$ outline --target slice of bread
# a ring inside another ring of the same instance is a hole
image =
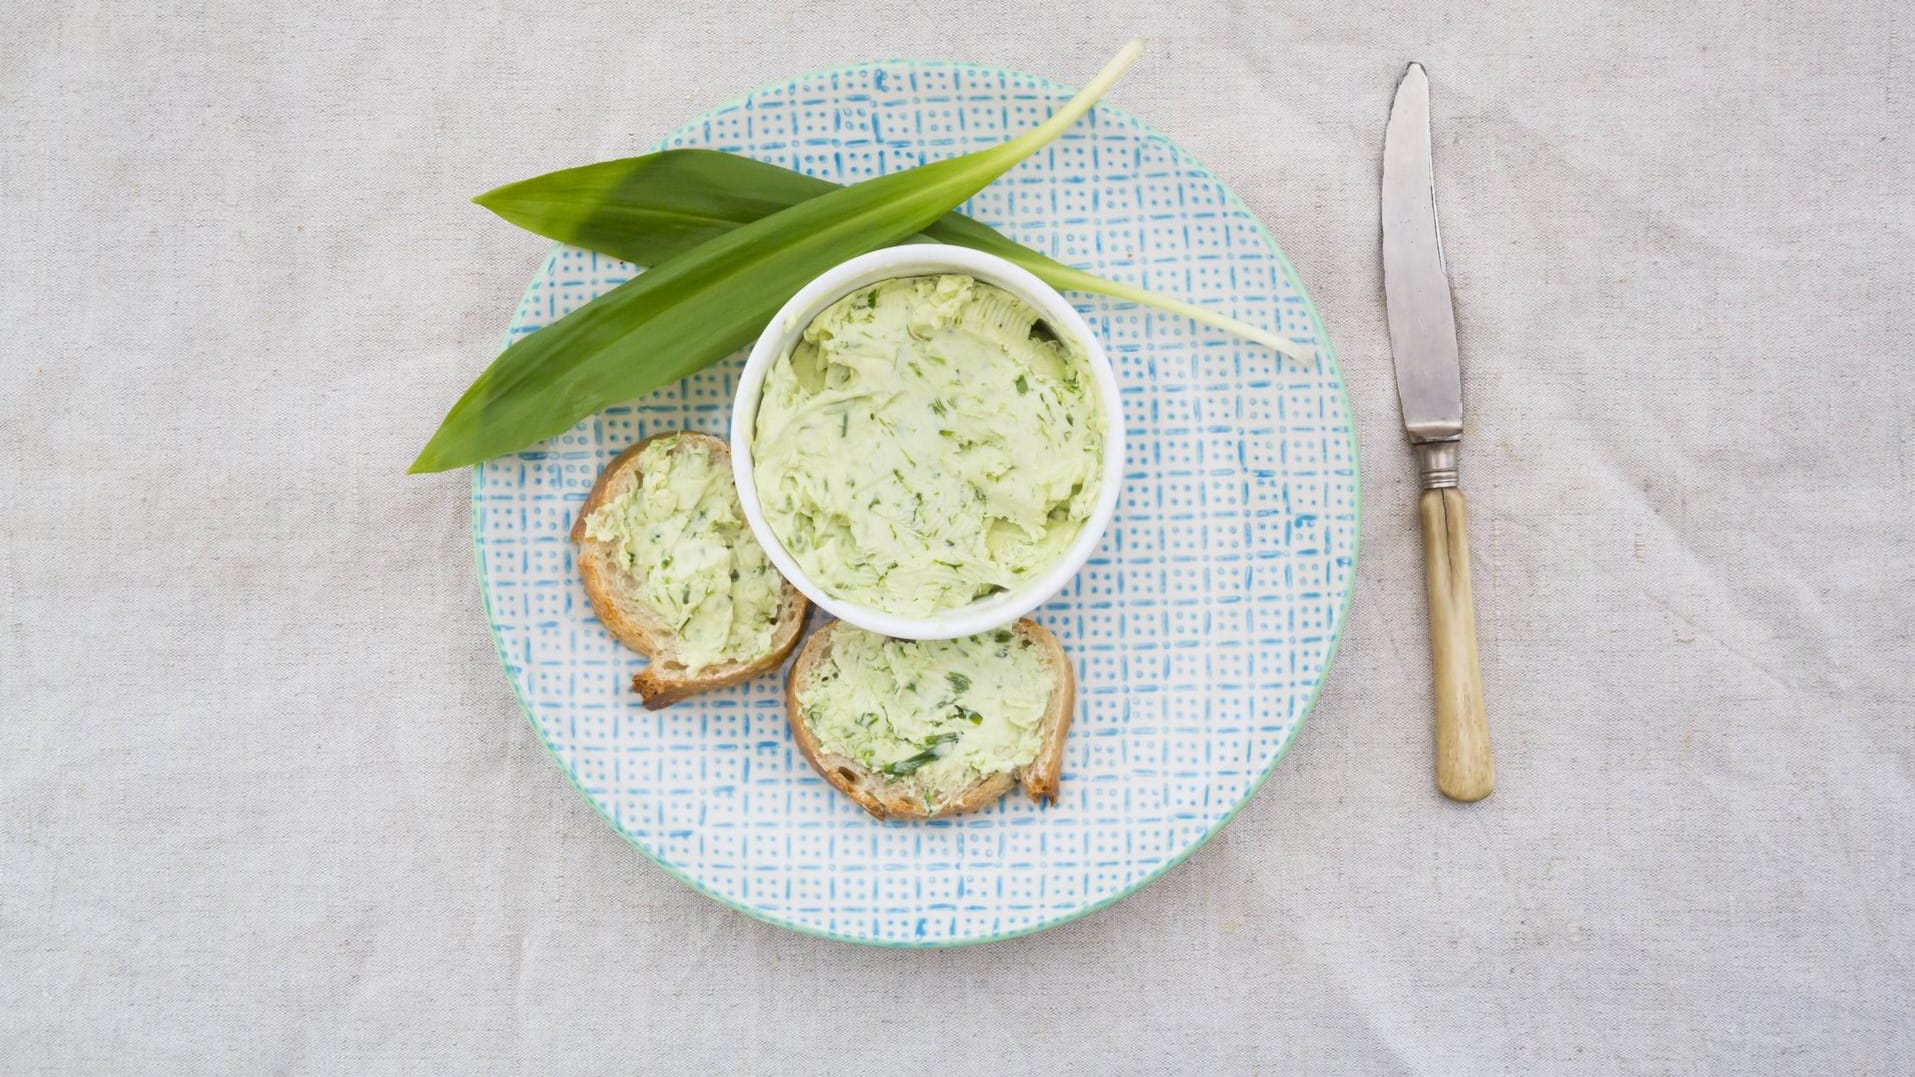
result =
[[[828,782],[880,820],[945,817],[977,810],[995,802],[1020,781],[1033,801],[1055,801],[1059,791],[1064,745],[1075,704],[1075,684],[1073,668],[1054,635],[1033,621],[1023,618],[1012,627],[1018,636],[1039,648],[1045,666],[1053,677],[1047,707],[1039,723],[1040,748],[1032,762],[1015,770],[982,775],[957,795],[932,811],[907,787],[841,754],[827,753],[802,716],[799,701],[800,688],[832,652],[834,633],[848,626],[837,620],[813,632],[790,671],[786,692],[787,715],[798,746],[812,766]]]
[[[679,640],[671,626],[645,604],[639,579],[621,563],[616,544],[591,538],[587,533],[586,519],[597,509],[637,486],[641,480],[639,461],[643,449],[663,438],[679,438],[678,446],[708,445],[714,462],[729,468],[730,454],[724,442],[707,434],[679,431],[654,435],[625,450],[602,471],[581,509],[569,537],[579,547],[577,561],[588,598],[598,619],[626,647],[651,659],[649,665],[633,677],[632,686],[648,709],[660,709],[694,694],[742,682],[778,667],[794,648],[801,634],[810,603],[787,581],[781,581],[781,599],[769,651],[751,658],[697,670],[689,669],[680,655]]]

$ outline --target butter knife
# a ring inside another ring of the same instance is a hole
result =
[[[1419,506],[1430,611],[1436,726],[1437,788],[1450,799],[1472,803],[1491,794],[1495,782],[1483,697],[1470,578],[1465,503],[1458,481],[1458,452],[1463,430],[1462,388],[1453,307],[1435,208],[1427,75],[1421,64],[1411,63],[1399,82],[1385,134],[1381,194],[1382,261],[1387,314],[1401,413],[1416,458],[1421,490]]]

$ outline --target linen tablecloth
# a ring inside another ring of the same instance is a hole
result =
[[[782,4],[8,4],[0,18],[0,509],[0,1071],[11,1073],[777,1072],[1906,1073],[1915,1067],[1915,652],[1914,97],[1907,4],[1037,4],[790,1]],[[807,939],[727,911],[668,878],[598,820],[536,744],[497,665],[474,582],[464,473],[406,478],[402,469],[484,361],[545,246],[465,201],[499,182],[646,148],[679,121],[755,87],[806,70],[893,56],[969,59],[1079,82],[1128,35],[1151,38],[1148,56],[1110,96],[1210,164],[1276,232],[1323,311],[1359,420],[1365,501],[1359,580],[1342,651],[1296,748],[1237,820],[1186,864],[1119,906],[1031,939],[944,953],[883,952]],[[1398,430],[1378,266],[1379,143],[1394,80],[1410,58],[1431,70],[1441,206],[1466,364],[1475,585],[1500,788],[1479,806],[1451,805],[1433,791],[1424,600],[1410,460]]]

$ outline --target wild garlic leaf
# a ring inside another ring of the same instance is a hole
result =
[[[1037,127],[998,146],[834,189],[704,240],[511,345],[469,386],[409,470],[431,472],[477,463],[563,432],[587,415],[618,402],[634,399],[711,364],[749,343],[782,304],[815,276],[851,257],[904,240],[930,225],[1056,137],[1091,108],[1141,52],[1141,42],[1132,41],[1066,105]]]

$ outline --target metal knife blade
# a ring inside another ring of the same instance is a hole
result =
[[[1402,417],[1412,442],[1459,440],[1463,430],[1462,393],[1454,316],[1434,197],[1427,75],[1420,64],[1411,63],[1399,82],[1385,134],[1381,195],[1382,217],[1382,256],[1387,315]]]

